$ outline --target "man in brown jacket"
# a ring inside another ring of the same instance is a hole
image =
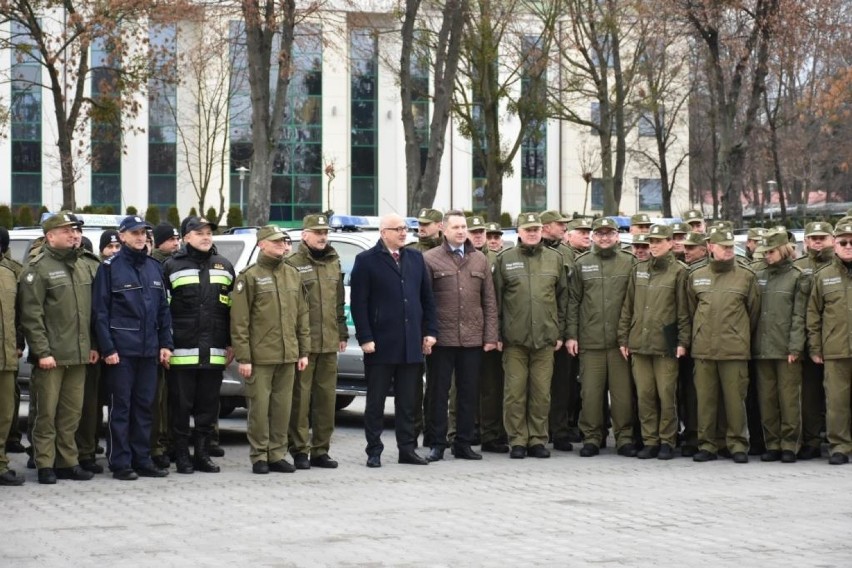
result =
[[[497,308],[494,288],[488,262],[484,254],[476,250],[467,237],[467,227],[464,215],[461,211],[449,211],[444,216],[445,238],[443,244],[424,253],[424,258],[431,280],[437,310],[438,340],[429,357],[427,379],[430,383],[432,419],[434,427],[434,442],[427,461],[441,461],[447,444],[447,412],[449,388],[454,372],[457,392],[456,401],[457,430],[453,447],[455,458],[479,460],[482,456],[471,449],[474,433],[476,409],[479,398],[478,384],[482,353],[497,348]]]

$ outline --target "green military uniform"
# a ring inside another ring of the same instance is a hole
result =
[[[15,392],[18,363],[18,348],[22,347],[18,341],[15,310],[17,293],[17,280],[15,272],[5,263],[0,262],[0,343],[0,401],[0,432],[4,433],[9,432],[13,420],[17,415]],[[16,477],[15,472],[9,469],[9,463],[5,450],[5,438],[0,442],[0,485],[19,485],[23,483],[23,477]]]
[[[550,386],[553,369],[553,349],[565,336],[565,313],[568,297],[567,278],[562,255],[540,244],[533,246],[520,244],[499,254],[494,269],[494,281],[500,321],[500,335],[503,345],[503,365],[505,378],[504,397],[504,424],[512,450],[542,446],[548,442],[548,417],[550,406]],[[538,214],[521,214],[518,224],[519,229],[541,225]]]
[[[261,252],[256,263],[242,270],[237,278],[232,296],[231,319],[231,340],[236,360],[241,364],[252,364],[252,375],[244,381],[248,404],[247,435],[251,447],[250,456],[253,465],[260,461],[276,464],[284,459],[287,448],[287,432],[290,418],[296,361],[310,354],[310,316],[298,270],[284,262],[284,258],[274,258]],[[258,231],[258,241],[282,239],[284,235],[277,226],[265,226]]]
[[[576,275],[572,282],[568,316],[568,339],[577,341],[579,349],[581,391],[583,400],[579,423],[584,439],[584,446],[593,446],[594,450],[584,447],[584,454],[593,455],[602,444],[604,421],[603,410],[608,388],[610,394],[611,416],[617,449],[632,448],[633,421],[632,390],[628,365],[620,353],[617,336],[618,325],[631,271],[635,260],[631,254],[620,250],[617,244],[608,249],[596,248],[576,258]],[[595,221],[594,228],[618,229],[612,219],[602,218]]]
[[[86,365],[83,399],[80,421],[75,437],[78,453],[78,460],[85,468],[98,473],[103,472],[102,468],[94,463],[98,444],[98,430],[101,423],[101,407],[99,394],[101,362]],[[82,248],[77,248],[78,260],[77,266],[83,267],[90,272],[93,281],[100,265],[100,261],[97,256]]]
[[[16,380],[14,380],[14,404],[13,413],[8,434],[5,440],[5,446],[15,446],[20,448],[22,438],[22,434],[18,425],[19,421],[19,412],[21,393],[20,386]],[[7,249],[0,258],[0,266],[4,266],[10,269],[14,275],[16,284],[23,267],[19,262],[12,257],[11,250]],[[2,434],[3,430],[0,427],[0,445],[3,444]],[[17,377],[17,366],[14,373]]]
[[[809,299],[806,322],[810,356],[823,359],[825,365],[826,427],[831,456],[830,463],[835,464],[847,463],[852,449],[850,394],[852,390],[852,277],[848,268],[838,256],[831,263],[813,274],[813,286]],[[852,222],[839,223],[835,229],[835,237],[852,237]]]
[[[293,406],[289,428],[289,452],[295,457],[299,454],[310,455],[316,465],[316,458],[328,454],[334,426],[337,373],[337,354],[340,342],[346,342],[348,338],[345,311],[345,296],[339,254],[330,244],[320,251],[311,250],[303,240],[297,251],[288,257],[286,262],[298,270],[305,290],[310,315],[311,349],[308,365],[304,371],[298,373],[293,391]],[[303,230],[328,230],[328,220],[325,215],[308,215],[303,221]]]
[[[168,402],[168,388],[166,378],[166,369],[161,365],[157,366],[157,383],[152,412],[151,443],[151,456],[155,463],[162,461],[165,466],[164,460],[160,456],[167,455],[172,445],[170,438]],[[151,253],[152,257],[162,265],[172,256],[158,248],[154,248]]]
[[[802,361],[802,369],[803,375],[802,382],[801,403],[802,433],[801,448],[798,458],[803,459],[809,459],[820,456],[822,439],[821,434],[825,425],[825,412],[824,365],[818,365],[805,355]],[[817,271],[833,262],[834,258],[834,249],[830,246],[826,246],[820,251],[810,250],[803,256],[794,261],[794,265],[803,271],[805,275],[810,277]],[[823,222],[814,222],[807,225],[805,233],[805,237],[816,236],[833,236],[833,229],[829,223]]]
[[[80,420],[85,378],[85,368],[94,347],[90,333],[92,272],[79,261],[75,249],[55,249],[46,244],[21,274],[19,289],[21,311],[20,319],[30,350],[30,357],[34,364],[32,382],[37,398],[33,435],[35,464],[39,470],[54,468],[72,468],[78,465],[78,453],[75,440],[75,434]],[[45,231],[75,224],[68,215],[60,213],[44,222]],[[39,360],[48,357],[55,358],[56,368],[44,370],[38,366]]]
[[[419,437],[420,433],[424,433],[424,446],[431,446],[434,441],[430,418],[429,401],[431,397],[429,391],[424,396],[424,388],[415,388],[416,397],[415,404],[415,440]],[[443,243],[443,234],[439,231],[434,237],[420,237],[417,242],[407,244],[406,247],[416,250],[422,253],[439,246]],[[440,210],[424,208],[419,211],[417,219],[420,224],[439,223],[443,221],[443,214]],[[426,386],[427,392],[430,388],[428,382]],[[426,371],[424,362],[424,374]]]
[[[806,276],[786,258],[756,273],[761,299],[760,317],[752,346],[752,356],[755,363],[760,413],[767,452],[762,457],[762,461],[775,461],[782,458],[787,462],[795,461],[801,434],[801,386],[802,378],[801,357],[804,352],[805,334],[805,314],[809,287]],[[757,250],[762,253],[787,244],[787,233],[770,231],[765,233],[763,243]],[[790,354],[798,358],[793,363],[787,361]]]
[[[691,331],[686,292],[687,269],[670,253],[638,263],[632,270],[619,322],[618,344],[629,349],[637,392],[639,420],[647,457],[654,457],[655,449],[667,445],[669,454],[676,445],[678,423],[676,396],[678,372],[677,347],[689,348]],[[671,238],[670,228],[654,224],[648,237]]]
[[[693,271],[688,278],[689,310],[693,314],[692,333],[692,356],[695,363],[695,383],[698,402],[698,441],[701,452],[694,457],[697,461],[715,459],[718,449],[716,436],[719,393],[723,397],[727,426],[726,442],[728,448],[735,456],[748,453],[748,438],[745,402],[748,386],[748,363],[751,353],[751,331],[756,327],[759,314],[759,293],[754,273],[734,260],[724,261],[714,259],[705,267]],[[725,230],[711,234],[711,243],[723,246],[733,246],[733,233]]]

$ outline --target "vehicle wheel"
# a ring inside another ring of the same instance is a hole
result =
[[[336,395],[335,410],[341,410],[346,408],[354,401],[355,397],[354,395]]]
[[[220,403],[219,418],[225,418],[234,412],[236,406],[232,404],[228,404]]]

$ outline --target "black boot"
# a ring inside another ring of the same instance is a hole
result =
[[[208,450],[208,437],[201,435],[196,435],[195,444],[194,463],[195,469],[201,472],[214,473],[220,472],[220,467],[211,460]]]
[[[194,468],[193,463],[190,457],[188,445],[188,440],[184,439],[179,439],[174,442],[176,443],[174,451],[176,469],[179,474],[190,474],[194,473]]]

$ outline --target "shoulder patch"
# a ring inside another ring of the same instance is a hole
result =
[[[28,272],[24,278],[24,280],[28,283],[32,283],[34,280],[34,275],[31,271],[29,274]]]
[[[235,288],[237,293],[242,293],[244,289],[245,284],[243,280],[238,280]]]

